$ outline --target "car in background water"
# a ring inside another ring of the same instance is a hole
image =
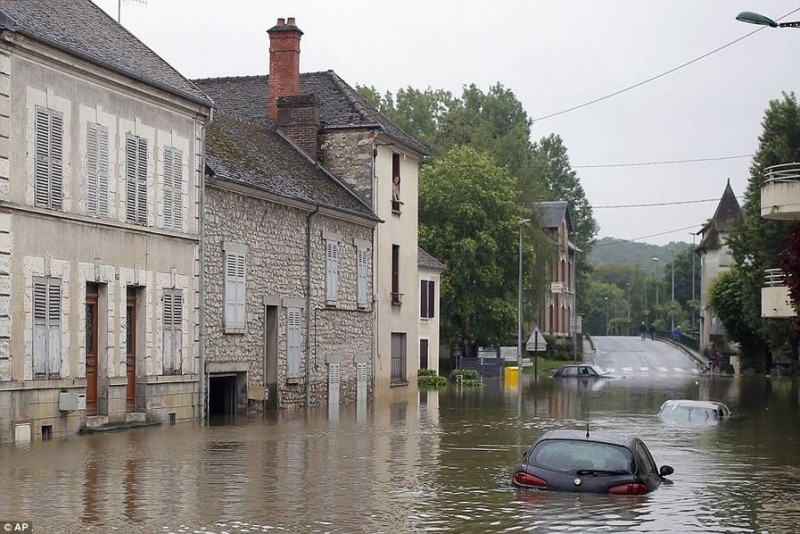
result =
[[[554,372],[552,376],[554,378],[609,378],[612,376],[606,371],[597,365],[585,364],[569,364],[558,367]]]
[[[593,433],[571,430],[550,430],[538,439],[526,452],[514,473],[512,482],[515,487],[553,491],[602,493],[628,495],[642,495],[657,489],[665,478],[675,470],[670,466],[657,467],[648,449],[642,440],[636,437],[605,433]]]
[[[725,404],[713,401],[683,400],[667,400],[662,405],[658,413],[658,417],[664,421],[679,423],[702,423],[711,424],[716,423],[730,416],[730,410]]]

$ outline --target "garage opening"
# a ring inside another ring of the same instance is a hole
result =
[[[228,416],[232,416],[236,414],[237,408],[237,375],[234,373],[222,375],[213,375],[209,376],[209,417]]]

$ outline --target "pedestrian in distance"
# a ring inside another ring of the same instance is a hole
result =
[[[642,321],[639,327],[640,337],[643,340],[647,339],[646,338],[647,331],[647,327],[644,321]]]
[[[650,336],[651,340],[654,340],[654,337],[656,329],[654,325],[654,324],[651,323],[648,328],[648,332]]]

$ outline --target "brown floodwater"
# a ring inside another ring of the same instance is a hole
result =
[[[758,378],[671,378],[663,379],[620,379],[589,383],[543,381],[525,385],[523,396],[492,381],[480,390],[449,389],[411,396],[403,401],[364,407],[342,407],[338,412],[318,411],[274,414],[265,418],[213,422],[208,425],[178,425],[36,442],[28,446],[0,444],[0,520],[33,520],[34,532],[418,532],[797,532],[800,526],[800,388],[797,380]],[[638,434],[647,443],[657,463],[673,465],[672,483],[642,497],[550,493],[516,490],[510,485],[510,473],[529,443],[550,428],[584,428],[588,421],[590,429]],[[655,415],[661,403],[668,398],[698,398],[726,402],[735,415],[718,425],[675,426],[662,423]]]

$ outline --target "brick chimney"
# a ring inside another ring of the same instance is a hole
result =
[[[269,93],[267,117],[275,122],[278,118],[278,98],[285,96],[295,96],[300,94],[300,72],[299,68],[300,48],[300,40],[303,33],[295,24],[295,17],[289,17],[288,21],[283,18],[278,18],[276,25],[268,30],[270,41],[270,59],[268,89]]]
[[[283,96],[278,99],[278,115],[277,122],[280,129],[284,131],[288,137],[314,160],[319,160],[319,144],[318,135],[320,127],[320,116],[319,107],[315,95],[298,95],[296,96]]]

